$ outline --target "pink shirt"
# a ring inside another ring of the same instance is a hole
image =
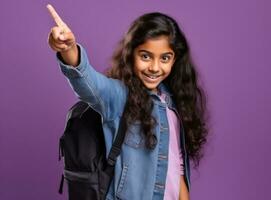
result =
[[[168,169],[166,179],[166,184],[165,189],[164,200],[178,200],[179,198],[180,186],[180,179],[181,175],[184,175],[183,160],[180,147],[180,124],[178,119],[174,111],[170,110],[167,106],[166,110],[169,127],[169,139],[168,160]],[[162,102],[165,102],[164,98],[166,97],[163,93],[160,97]]]

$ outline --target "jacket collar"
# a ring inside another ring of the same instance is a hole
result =
[[[149,91],[149,94],[155,99],[159,101],[160,101],[160,97],[158,97],[162,94],[165,94],[166,95],[165,99],[167,106],[171,109],[175,110],[177,113],[176,105],[174,101],[173,100],[173,95],[170,91],[168,87],[163,83],[160,83],[157,88],[158,94],[157,92]]]
[[[158,86],[158,91],[160,94],[163,93],[167,95],[168,96],[173,96],[173,94],[171,93],[169,89],[164,83],[160,83]]]
[[[160,83],[157,88],[158,94],[157,92],[149,91],[150,96],[151,95],[158,96],[162,93],[168,95],[166,96],[170,96],[172,97],[173,95],[168,88],[164,83]]]

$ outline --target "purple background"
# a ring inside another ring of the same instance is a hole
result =
[[[84,44],[90,56],[91,62],[98,70],[103,71],[109,64],[110,57],[117,43],[133,19],[147,11],[160,11],[169,14],[177,19],[189,40],[194,58],[200,71],[204,86],[208,92],[211,121],[211,135],[205,156],[198,171],[193,171],[191,195],[192,199],[211,200],[227,200],[232,199],[241,200],[270,199],[271,158],[270,154],[271,136],[270,117],[271,109],[270,70],[271,30],[271,3],[267,0],[155,0],[114,0],[110,1],[100,0],[50,0],[61,16],[76,34],[78,42]],[[58,161],[58,139],[63,131],[67,109],[75,102],[76,98],[57,65],[54,53],[47,47],[47,34],[54,24],[46,9],[48,1],[36,0],[2,0],[0,10],[1,29],[0,34],[0,115],[0,200],[64,199],[65,195],[60,197],[57,193],[62,166]]]

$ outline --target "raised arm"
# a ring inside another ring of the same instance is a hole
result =
[[[67,78],[74,91],[81,100],[88,102],[91,107],[101,114],[104,120],[111,120],[121,114],[126,100],[127,89],[121,81],[109,78],[98,72],[90,65],[86,51],[82,46],[76,43],[74,35],[69,27],[63,21],[52,6],[48,5],[47,7],[56,24],[57,25],[50,30],[48,41],[49,45],[57,54],[58,61],[62,72]]]

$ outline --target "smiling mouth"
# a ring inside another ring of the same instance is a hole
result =
[[[160,76],[161,75],[157,75],[147,74],[143,73],[143,75],[150,79],[154,80],[159,78]]]

